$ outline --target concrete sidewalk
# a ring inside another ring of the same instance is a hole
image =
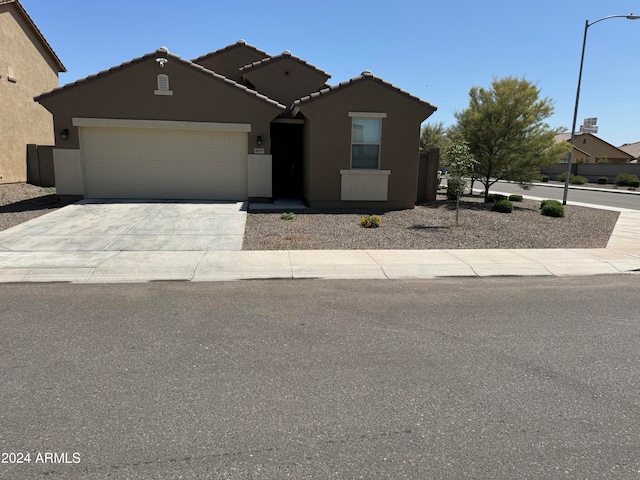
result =
[[[159,281],[221,281],[255,279],[287,279],[310,278],[335,279],[382,279],[503,276],[562,276],[630,273],[640,271],[640,211],[624,210],[621,214],[606,249],[430,250],[250,251],[93,251],[71,252],[20,252],[0,251],[0,282],[129,283]]]

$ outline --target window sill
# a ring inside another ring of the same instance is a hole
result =
[[[169,90],[154,90],[154,94],[156,95],[163,96],[173,96],[173,91]]]
[[[366,169],[344,169],[339,171],[341,175],[388,175],[392,174],[390,170]]]

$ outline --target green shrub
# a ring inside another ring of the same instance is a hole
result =
[[[466,180],[459,178],[449,178],[447,181],[447,198],[450,200],[455,200],[457,197],[457,195],[462,195],[467,185]]]
[[[360,218],[360,224],[365,228],[376,228],[382,225],[382,222],[380,218],[374,214],[375,215],[366,215]]]
[[[493,203],[499,201],[504,200],[508,199],[506,198],[508,197],[502,194],[490,193],[487,198],[487,199],[489,203]]]
[[[602,176],[598,178],[598,184],[602,185],[606,185],[608,182],[608,178],[604,176]]]
[[[570,178],[570,183],[572,184],[579,185],[583,185],[587,183],[588,183],[588,179],[586,177],[577,175],[572,175]]]
[[[559,202],[555,201],[546,204],[543,206],[541,211],[542,215],[553,217],[564,217],[564,206]]]
[[[541,204],[540,208],[542,209],[547,205],[560,205],[561,207],[562,203],[560,201],[553,199],[546,199],[541,201]]]
[[[295,218],[295,214],[292,212],[284,212],[286,213],[282,213],[280,217],[283,220],[294,220]]]
[[[542,175],[541,178],[541,182],[546,183],[549,181],[549,176],[547,175]]]
[[[523,197],[524,196],[520,195],[513,194],[508,197],[508,200],[514,202],[521,202],[523,201]]]
[[[565,182],[566,178],[566,172],[559,175],[557,175],[556,179],[561,182]]]
[[[621,173],[616,176],[616,177],[614,181],[615,184],[619,186],[629,186],[629,182],[633,181],[638,180],[638,179],[637,175],[626,173]]]
[[[504,199],[502,199],[494,202],[492,206],[491,211],[494,211],[502,213],[511,213],[513,210],[513,203],[508,200]]]
[[[640,186],[640,180],[632,180],[630,181],[629,182],[629,187],[634,188],[639,188]]]

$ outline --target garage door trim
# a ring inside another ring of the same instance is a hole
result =
[[[113,119],[105,118],[87,118],[75,117],[72,119],[74,127],[96,127],[135,128],[166,129],[178,130],[234,132],[251,132],[251,124],[233,123],[201,122],[177,121],[150,120]]]

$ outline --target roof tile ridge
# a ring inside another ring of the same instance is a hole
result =
[[[248,43],[245,40],[241,39],[236,42],[219,49],[209,52],[190,61],[195,62],[200,61],[236,48],[245,47],[255,51],[268,57],[271,55],[255,46]]]
[[[433,108],[437,109],[436,106],[386,81],[381,78],[374,75],[366,69],[361,75],[317,91],[312,93],[293,102],[293,106],[322,97],[351,85],[365,81],[374,81],[383,85],[413,100],[426,104]]]
[[[288,50],[284,50],[281,54],[267,57],[253,62],[244,66],[239,69],[242,73],[259,67],[265,64],[277,62],[286,59],[290,59],[305,66],[307,66],[322,73],[330,78],[331,74],[311,63],[297,56],[292,54]]]
[[[232,80],[220,74],[170,52],[166,50],[163,55],[200,71],[218,80],[229,84],[244,91],[246,93],[252,95],[273,105],[285,111],[287,107],[272,99]],[[35,102],[36,101],[74,86],[91,81],[110,73],[121,70],[131,65],[148,59],[157,55],[159,50],[152,52],[110,68],[77,80],[73,82],[44,93],[34,98]]]
[[[58,87],[48,92],[43,93],[35,97],[33,99],[37,101],[40,99],[69,88],[81,84],[94,80],[107,74],[112,73],[135,63],[145,60],[150,57],[156,55],[156,51],[138,57],[109,68],[76,80],[72,82]],[[175,57],[176,56],[168,52],[167,55]]]

